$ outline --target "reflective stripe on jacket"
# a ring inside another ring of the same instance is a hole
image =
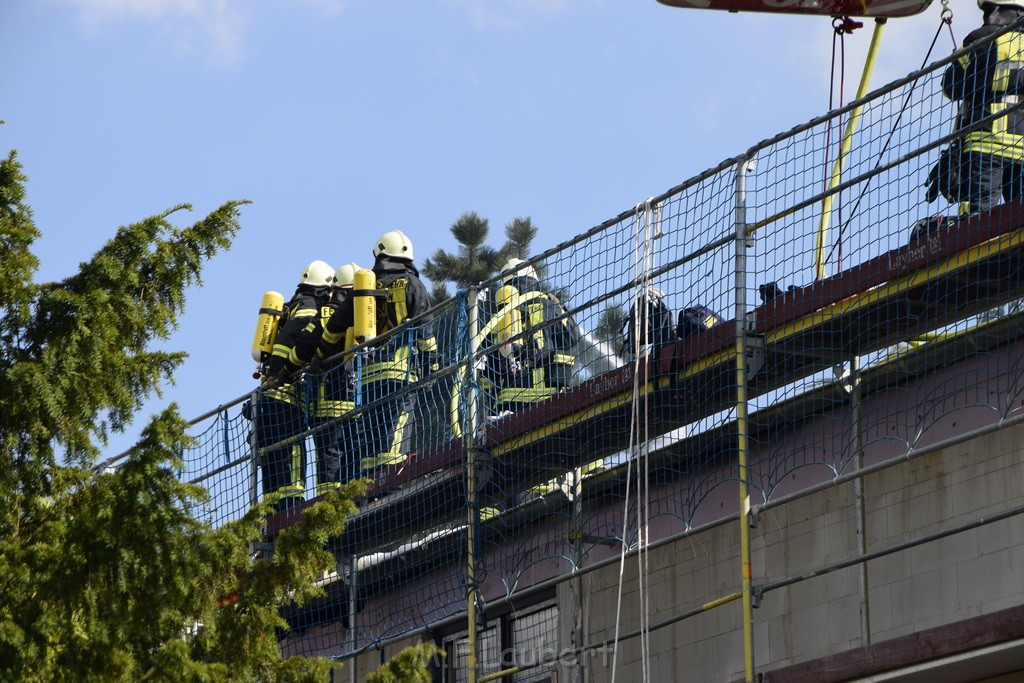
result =
[[[375,264],[374,271],[377,276],[376,289],[385,291],[386,295],[378,299],[377,310],[377,333],[382,334],[401,325],[410,318],[422,315],[429,309],[428,294],[415,268],[410,262],[380,257]],[[400,334],[372,352],[362,370],[362,380],[364,384],[387,380],[414,382],[418,379],[415,369],[410,366],[411,350],[411,339]],[[426,319],[413,332],[417,351],[425,353],[436,353],[437,343],[432,331],[432,322]]]
[[[310,289],[306,286],[300,286],[291,300],[285,307],[285,318],[277,334],[270,359],[266,365],[270,376],[276,375],[283,368],[291,372],[298,370],[312,359],[323,332],[324,320],[330,316],[329,293],[326,288]]]
[[[524,335],[512,341],[513,346],[525,346],[526,358],[530,367],[529,390],[521,387],[506,387],[499,392],[498,400],[504,402],[534,402],[550,396],[571,376],[575,363],[575,356],[568,352],[575,342],[569,319],[562,316],[564,309],[553,295],[549,295],[537,289],[538,283],[531,278],[515,278],[512,286],[526,290],[517,297],[524,302],[517,307],[522,323],[510,326],[512,331],[522,330]],[[502,343],[507,341],[502,326],[497,324],[497,342]],[[552,377],[562,378],[552,385]]]
[[[977,130],[965,133],[961,141],[961,150],[965,152],[979,152],[1008,158],[1018,161],[1024,160],[1024,111],[1011,109],[1017,105],[1024,94],[1024,34],[1010,30],[978,50],[967,53],[948,67],[943,79],[943,89],[948,98],[963,101],[959,124],[959,128],[969,128],[986,117],[1006,111]],[[1000,30],[1000,26],[986,25],[968,35],[964,42],[965,47]]]

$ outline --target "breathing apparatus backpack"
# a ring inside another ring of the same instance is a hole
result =
[[[674,328],[672,311],[665,302],[665,293],[653,287],[648,287],[646,291],[637,297],[630,309],[622,328],[624,343],[624,352],[631,353],[637,348],[637,340],[633,335],[639,332],[639,346],[652,345],[659,347],[676,339],[676,332]]]
[[[264,293],[259,311],[253,342],[251,348],[251,355],[254,361],[263,366],[271,356],[276,336],[284,316],[284,296],[276,291],[269,291]]]

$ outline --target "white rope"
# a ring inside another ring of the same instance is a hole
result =
[[[650,597],[648,572],[649,560],[647,549],[649,543],[650,483],[649,460],[648,456],[650,435],[648,406],[649,392],[645,392],[642,403],[636,400],[639,414],[634,410],[634,415],[643,422],[640,437],[640,455],[642,459],[643,473],[642,477],[638,477],[638,519],[638,582],[640,598],[641,659],[644,683],[651,681],[650,670],[651,657],[649,628],[650,624]],[[653,270],[653,248],[655,216],[652,212],[652,199],[646,202],[645,218],[643,278],[646,286],[651,286],[650,275]],[[645,307],[646,330],[655,342],[650,317],[650,305]],[[642,385],[648,387],[650,365],[646,363]]]
[[[648,382],[645,336],[649,336],[651,331],[650,309],[647,303],[652,267],[652,242],[656,236],[652,229],[651,199],[637,206],[634,274],[638,285],[633,301],[632,331],[634,367],[627,469],[626,493],[622,511],[623,539],[620,556],[611,675],[611,683],[615,683],[621,620],[625,562],[628,545],[626,537],[629,524],[630,495],[634,463],[637,467],[636,485],[637,517],[638,578],[640,598],[641,655],[643,683],[650,682],[649,598],[646,548],[648,544],[649,510],[649,464],[646,457],[649,434],[646,393],[641,401],[641,390]],[[639,303],[644,303],[641,315]],[[642,459],[643,470],[639,467]]]

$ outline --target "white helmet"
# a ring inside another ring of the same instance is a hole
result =
[[[534,279],[538,279],[536,271],[533,267],[528,265],[524,267],[519,267],[525,262],[521,259],[512,257],[501,268],[501,273],[506,273],[503,278],[503,282],[506,284],[510,283],[512,279],[519,277],[529,277]]]
[[[334,275],[334,284],[336,288],[353,288],[355,274],[360,268],[357,264],[351,262],[338,268]]]
[[[381,254],[410,261],[414,260],[413,246],[408,237],[401,230],[392,230],[381,235],[376,242],[372,253],[375,258]]]
[[[333,284],[334,280],[334,269],[324,261],[320,260],[315,260],[308,265],[300,277],[298,285],[308,285],[316,287],[329,286]]]
[[[656,304],[662,301],[666,297],[665,293],[661,290],[653,286],[649,285],[646,289],[646,298],[651,302]]]

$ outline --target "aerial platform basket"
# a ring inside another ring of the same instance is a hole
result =
[[[662,4],[682,8],[722,10],[732,12],[757,12],[781,14],[794,14],[883,18],[894,18],[911,16],[920,13],[929,7],[931,0],[657,0]]]

